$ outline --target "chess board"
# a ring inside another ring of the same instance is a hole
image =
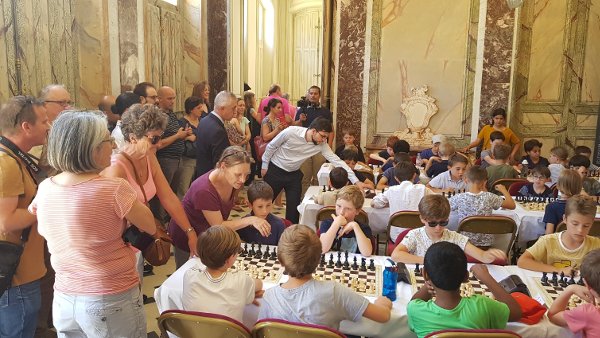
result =
[[[532,278],[537,284],[542,291],[542,295],[541,295],[544,299],[545,304],[549,307],[554,301],[558,296],[558,295],[562,293],[566,287],[562,287],[559,283],[556,287],[549,281],[548,285],[543,285],[540,278]],[[567,309],[571,309],[576,307],[582,303],[583,303],[583,300],[577,296],[573,295],[569,301]]]
[[[330,253],[329,255],[325,255],[327,259],[333,258],[334,265],[328,263],[331,261],[326,261],[325,264],[319,264],[313,276],[315,280],[331,280],[345,285],[362,296],[375,297],[382,295],[382,266],[374,263],[374,267],[368,267],[372,264],[367,263],[364,269],[361,268],[361,259],[356,260],[358,267],[355,269],[352,268],[353,261],[352,257],[348,259],[348,266],[346,269],[343,264],[346,261],[343,255],[340,260],[341,267],[336,267],[337,257],[336,253]]]
[[[486,285],[482,283],[471,273],[469,273],[469,278],[468,282],[463,283],[460,288],[461,292],[461,297],[469,297],[473,295],[482,295],[490,298],[495,299],[493,295],[489,290]],[[411,278],[411,282],[412,292],[414,294],[423,286],[425,282],[424,278],[421,273],[415,275],[415,271],[409,270]]]
[[[243,271],[251,277],[270,282],[278,283],[284,271],[284,269],[279,262],[275,255],[270,255],[266,257],[264,254],[266,250],[265,248],[261,248],[261,258],[255,252],[255,255],[251,255],[247,252],[250,250],[250,245],[242,244],[243,251],[237,258],[235,263],[231,268],[232,271],[240,270]],[[257,247],[254,251],[258,251]]]
[[[545,209],[548,203],[544,202],[517,202],[522,208],[528,211],[545,211]]]

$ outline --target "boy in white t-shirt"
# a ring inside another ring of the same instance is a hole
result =
[[[183,309],[187,311],[195,311],[213,313],[227,316],[241,322],[245,305],[253,303],[256,297],[262,295],[262,280],[253,279],[241,271],[227,271],[234,264],[241,249],[241,241],[237,233],[231,228],[220,225],[211,227],[199,236],[197,244],[197,252],[202,263],[206,268],[196,266],[186,271],[183,281],[183,290],[182,299]]]
[[[457,245],[468,255],[483,263],[491,263],[497,260],[506,261],[507,257],[503,251],[496,249],[481,250],[469,242],[468,237],[453,231],[446,229],[450,212],[450,206],[448,200],[444,197],[440,195],[427,195],[420,200],[419,207],[420,218],[424,226],[417,229],[411,230],[401,242],[394,250],[391,256],[394,261],[406,263],[416,263],[423,264],[425,254],[429,247],[433,244],[440,241],[445,241],[453,243]]]
[[[414,165],[410,162],[399,162],[394,169],[394,178],[398,183],[398,185],[390,186],[388,189],[374,197],[371,203],[372,207],[377,208],[381,208],[390,207],[390,215],[397,211],[412,210],[417,210],[419,202],[423,196],[434,193],[423,184],[415,184],[413,183],[417,175],[417,171]]]

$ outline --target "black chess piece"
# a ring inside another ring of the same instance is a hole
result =
[[[444,191],[442,191],[442,197],[446,197],[446,192]]]
[[[341,259],[341,253],[339,250],[337,253],[337,260],[335,264],[336,269],[337,268],[340,268],[342,266]]]
[[[357,258],[355,255],[354,258],[352,266],[351,265],[352,270],[356,270],[358,269]]]
[[[328,191],[333,191],[333,190],[331,186],[329,186],[328,189]]]
[[[248,252],[248,256],[254,256],[255,252],[255,247],[253,242],[251,245],[250,251]]]
[[[370,271],[374,271],[376,270],[375,266],[374,261],[373,259],[370,259],[370,263],[368,268]]]
[[[576,272],[572,271],[569,281],[567,282],[569,286],[570,285],[576,284],[575,280],[574,279],[575,273]]]
[[[383,187],[381,191],[382,195],[384,193],[385,189],[385,187]]]
[[[361,262],[360,271],[366,271],[366,258],[362,257],[364,258],[361,258]]]
[[[319,262],[319,267],[324,267],[326,263],[325,262],[325,256],[323,253],[321,256],[320,264]]]
[[[549,286],[548,281],[548,279],[547,272],[543,272],[542,276],[541,281],[540,281],[543,286]]]
[[[322,192],[326,192],[327,190],[326,189],[326,185],[323,185],[323,187]]]
[[[268,245],[267,248],[263,255],[263,259],[269,259],[270,257],[270,248]]]
[[[580,276],[579,280],[577,281],[577,285],[583,286],[585,285],[582,277]]]
[[[332,268],[334,266],[333,255],[334,254],[330,254],[329,259],[327,266],[327,267]]]
[[[343,266],[344,269],[349,269],[350,263],[349,265],[348,256],[348,252],[346,252],[348,251],[344,252],[345,260]]]
[[[242,249],[239,255],[241,257],[245,257],[247,253],[246,248],[247,244],[246,243],[242,243]]]
[[[567,278],[566,277],[562,277],[564,278],[561,278],[559,284],[562,288],[566,288],[568,286],[567,282]]]
[[[558,286],[558,276],[557,272],[553,272],[551,281],[553,286]]]
[[[257,258],[262,259],[262,244],[260,243],[258,243],[258,247],[255,254],[255,258]]]
[[[414,275],[416,276],[420,276],[421,274],[420,268],[420,264],[418,263],[416,263],[414,271]]]

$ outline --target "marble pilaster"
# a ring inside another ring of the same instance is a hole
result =
[[[194,85],[199,82],[206,80],[207,76],[206,59],[207,59],[206,46],[206,38],[205,17],[202,16],[202,11],[201,0],[184,0],[180,5],[180,12],[182,16],[183,43],[182,47],[183,51],[183,81],[181,90],[185,91],[179,95],[185,97],[190,96]]]
[[[228,51],[229,46],[228,37],[228,24],[227,20],[229,4],[229,0],[207,0],[207,24],[208,80],[211,88],[210,99],[212,103],[217,93],[228,88]]]
[[[121,91],[128,90],[132,90],[139,81],[138,64],[138,41],[137,4],[137,0],[118,0],[118,14],[120,65],[120,79]]]

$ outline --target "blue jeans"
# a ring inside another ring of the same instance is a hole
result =
[[[5,338],[28,338],[33,337],[36,329],[37,319],[41,304],[41,299],[40,280],[32,282],[7,289],[0,299],[0,337]]]

